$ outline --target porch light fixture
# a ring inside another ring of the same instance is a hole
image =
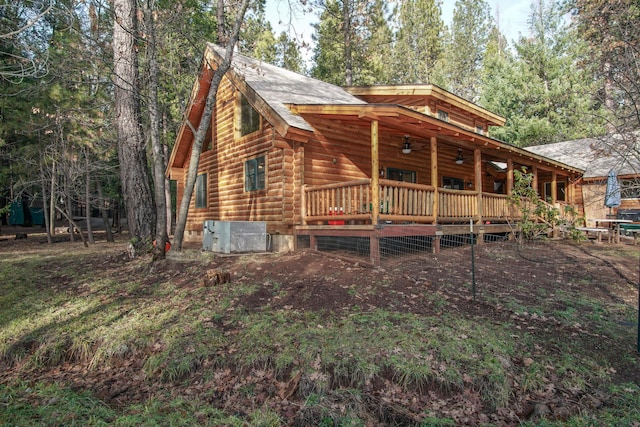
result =
[[[459,165],[462,164],[463,164],[464,160],[461,149],[458,149],[458,154],[455,160],[455,163]]]
[[[410,154],[411,152],[411,146],[409,141],[409,137],[410,136],[406,135],[404,137],[404,142],[402,152],[404,154]]]

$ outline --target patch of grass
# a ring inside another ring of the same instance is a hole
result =
[[[87,393],[74,391],[60,387],[55,384],[46,384],[40,383],[32,385],[22,382],[9,385],[0,385],[0,424],[15,426],[53,425],[76,426],[110,426],[116,418],[116,412]]]

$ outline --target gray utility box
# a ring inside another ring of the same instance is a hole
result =
[[[268,236],[266,232],[266,222],[262,221],[224,221],[206,220],[203,225],[203,250],[223,253],[248,252],[262,252],[267,251]]]

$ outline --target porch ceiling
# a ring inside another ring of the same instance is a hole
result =
[[[404,135],[409,135],[412,141],[428,144],[430,137],[436,137],[439,143],[443,143],[455,149],[459,148],[469,150],[480,148],[484,159],[498,162],[510,159],[519,164],[530,165],[535,165],[540,169],[564,171],[568,174],[582,174],[582,170],[547,158],[478,133],[468,130],[456,125],[402,106],[390,104],[368,104],[364,105],[290,105],[292,111],[301,116],[312,125],[339,123],[343,126],[360,129],[356,134],[368,134],[372,120],[378,120],[380,140],[389,140],[400,149],[404,140]]]

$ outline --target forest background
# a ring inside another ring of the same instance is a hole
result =
[[[206,41],[227,47],[226,63],[215,76],[208,103],[215,101],[215,91],[235,47],[237,52],[338,85],[411,84],[431,82],[507,118],[506,126],[492,130],[492,137],[521,147],[616,133],[630,136],[634,144],[640,118],[639,98],[640,80],[640,7],[636,0],[532,0],[526,26],[512,44],[508,43],[488,3],[483,0],[456,0],[450,25],[444,25],[441,0],[283,0],[279,6],[294,9],[299,13],[318,14],[313,29],[310,61],[301,54],[309,47],[293,24],[277,35],[265,16],[265,0],[82,0],[32,0],[0,4],[0,184],[4,206],[17,199],[27,204],[42,200],[49,234],[55,231],[50,221],[57,214],[73,221],[72,206],[80,202],[100,210],[124,204],[131,238],[143,244],[168,239],[167,219],[173,216],[170,187],[163,172],[202,60]],[[177,209],[176,249],[181,249],[181,217],[186,221],[188,206]],[[208,122],[193,127],[197,145],[203,140]],[[165,245],[157,245],[161,257]]]

